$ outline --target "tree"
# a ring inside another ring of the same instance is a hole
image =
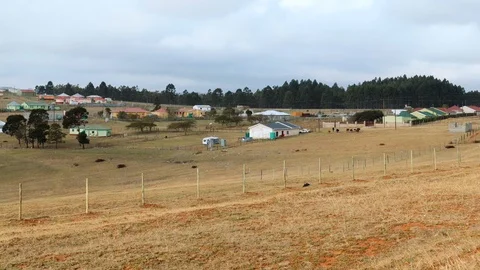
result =
[[[380,119],[382,119],[384,115],[382,111],[378,110],[370,110],[366,111],[360,112],[354,114],[352,117],[352,121],[355,122],[374,121]]]
[[[82,149],[85,149],[85,144],[89,144],[90,140],[87,136],[86,132],[85,131],[81,131],[76,137],[76,138],[80,145],[82,145]]]
[[[105,116],[109,118],[110,118],[111,114],[111,110],[108,106],[106,109],[105,107]]]
[[[181,121],[172,123],[168,125],[167,129],[172,130],[183,130],[185,133],[186,136],[187,132],[188,131],[192,129],[196,126],[196,124],[195,120],[187,120],[185,121]]]
[[[26,129],[26,125],[27,119],[22,115],[11,115],[7,117],[6,122],[2,129],[3,133],[11,136],[15,136],[18,141],[19,145],[21,145],[21,140],[25,138]]]
[[[153,127],[156,127],[157,125],[151,122],[145,121],[141,121],[139,122],[133,122],[126,126],[127,129],[134,129],[139,130],[143,133],[146,128],[150,129],[149,130],[149,132],[151,132]]]
[[[54,92],[54,86],[52,81],[48,81],[46,86],[45,87],[45,93],[48,94],[52,95],[56,94]]]
[[[88,122],[88,111],[84,108],[80,106],[78,106],[66,112],[62,123],[63,128],[68,129],[74,127],[85,126]]]
[[[48,121],[49,119],[49,115],[47,111],[43,109],[35,109],[30,112],[29,118],[27,123],[28,137],[33,144],[36,140],[38,148],[40,145],[44,146],[44,144],[47,140],[47,133],[49,129]]]
[[[58,142],[61,142],[63,138],[67,137],[66,136],[66,133],[63,133],[60,125],[56,123],[53,123],[50,127],[48,131],[48,135],[47,135],[49,144],[50,143],[55,143],[55,148],[57,148],[58,144]]]

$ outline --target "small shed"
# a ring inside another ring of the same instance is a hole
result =
[[[461,133],[465,133],[473,130],[472,123],[459,123],[455,122],[453,123],[449,123],[449,130],[450,132]]]
[[[70,128],[69,133],[71,135],[76,135],[83,131],[85,131],[88,137],[110,137],[112,134],[112,130],[111,128],[98,125],[88,125],[90,126],[80,127],[76,127]]]

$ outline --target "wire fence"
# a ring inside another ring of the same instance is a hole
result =
[[[306,186],[336,185],[344,181],[368,181],[394,178],[401,175],[413,175],[420,173],[439,171],[460,167],[462,163],[480,160],[480,151],[476,151],[476,130],[461,135],[451,142],[412,149],[406,149],[375,154],[357,155],[333,159],[330,155],[320,155],[309,160],[288,159],[278,162],[273,162],[267,167],[262,164],[247,163],[240,165],[225,165],[221,167],[196,165],[189,161],[175,162],[157,167],[147,167],[142,165],[140,161],[129,161],[129,167],[120,169],[113,166],[86,172],[83,176],[75,175],[54,179],[35,180],[34,174],[31,179],[22,179],[22,185],[2,184],[0,191],[0,219],[31,218],[46,216],[51,217],[92,212],[97,213],[114,209],[120,210],[136,205],[146,207],[161,207],[165,208],[196,205],[199,201],[226,202],[254,194],[266,196],[291,189],[300,189]]]

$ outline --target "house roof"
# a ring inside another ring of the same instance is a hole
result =
[[[164,113],[168,112],[167,109],[163,108],[161,108],[153,112],[158,112],[162,113],[166,112]]]
[[[75,94],[71,96],[73,97],[80,98],[84,98],[84,96],[78,93]]]
[[[463,110],[459,107],[455,105],[453,106],[452,106],[446,109],[448,113],[449,112],[463,112]]]
[[[211,106],[209,105],[195,105],[192,107],[206,108],[211,108]]]
[[[416,108],[415,109],[414,107],[413,112],[419,111],[425,108],[418,107]]]
[[[398,116],[403,117],[413,118],[416,116],[414,116],[408,112],[407,111],[403,111],[401,112],[400,112]]]
[[[87,96],[87,98],[103,98],[101,96],[97,95],[91,95]]]
[[[439,115],[446,115],[446,113],[441,110],[437,109],[438,108],[430,107],[432,108],[428,108],[428,110],[433,112]]]
[[[271,116],[290,116],[290,114],[283,112],[276,111],[274,110],[269,110],[265,111],[256,113],[254,113],[254,115],[258,115]]]
[[[8,102],[7,106],[20,106],[20,104],[14,101],[13,101],[9,103]]]
[[[300,127],[295,125],[291,123],[278,121],[277,122],[273,122],[264,124],[266,126],[275,130],[286,130],[295,129],[299,129]]]
[[[146,113],[150,112],[146,110],[141,108],[135,107],[132,107],[128,108],[118,108],[111,111],[114,112],[120,112],[122,111],[126,113]]]
[[[61,94],[56,97],[70,97],[68,94],[64,93]]]
[[[99,125],[87,125],[84,127],[80,127],[81,128],[85,130],[111,130],[111,128],[109,127],[107,127]],[[74,128],[78,128],[78,127],[74,127]]]
[[[436,116],[426,111],[418,111],[415,113],[419,113],[425,115],[427,117],[434,117]]]
[[[468,105],[470,106],[464,106],[470,108],[476,111],[480,111],[480,107],[479,107],[472,105]]]
[[[46,106],[50,105],[44,102],[25,102],[21,104],[25,104],[29,106]]]

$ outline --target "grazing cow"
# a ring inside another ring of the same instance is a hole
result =
[[[332,127],[332,131],[334,132],[335,131],[335,127]]]
[[[339,129],[336,129],[336,132],[339,133]]]
[[[311,185],[308,183],[304,183],[303,187],[307,187]]]

